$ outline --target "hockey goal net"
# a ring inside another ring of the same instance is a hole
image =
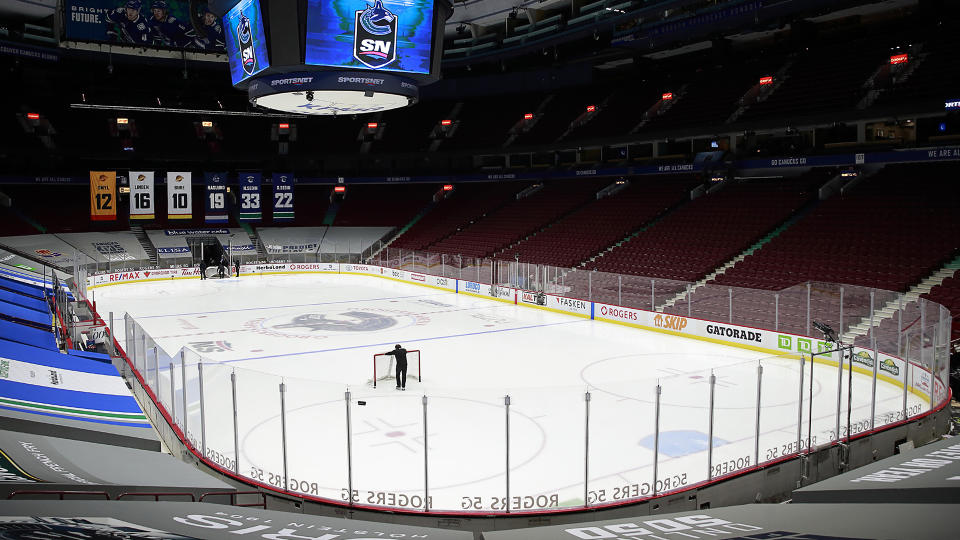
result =
[[[391,381],[392,385],[396,385],[395,379],[396,375],[396,363],[394,355],[380,354],[375,354],[373,360],[373,378],[369,381],[375,388],[380,381]],[[414,380],[418,382],[422,381],[421,371],[420,350],[407,350],[407,382]]]

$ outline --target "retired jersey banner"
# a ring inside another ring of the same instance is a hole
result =
[[[90,171],[90,198],[91,220],[102,221],[115,221],[117,217],[116,192],[116,171]]]
[[[168,217],[171,219],[192,219],[192,207],[191,176],[191,172],[167,172],[167,181]]]
[[[130,193],[130,219],[155,219],[154,171],[132,171],[129,173]]]
[[[294,220],[294,185],[293,175],[289,173],[274,173],[272,177],[273,189],[273,217],[274,221]]]
[[[262,219],[261,198],[262,173],[238,173],[239,195],[239,205],[240,203],[239,218],[240,221],[257,221]]]
[[[206,195],[205,200],[205,222],[211,224],[224,224],[228,223],[228,213],[226,205],[226,173],[220,172],[209,172],[205,174]]]

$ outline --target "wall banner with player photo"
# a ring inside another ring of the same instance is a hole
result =
[[[90,171],[90,198],[91,220],[98,221],[114,221],[117,219],[116,192],[116,171]]]
[[[238,174],[239,195],[238,199],[240,207],[239,214],[239,221],[258,221],[262,219],[261,195],[262,173],[257,172],[253,173],[242,172]]]
[[[294,219],[294,176],[290,173],[273,173],[272,179],[273,189],[273,217],[274,221],[289,221]]]
[[[155,219],[155,204],[154,171],[130,171],[129,175],[130,189],[130,219]]]
[[[191,172],[167,172],[167,181],[168,219],[192,219],[192,211]]]
[[[205,222],[209,224],[224,224],[228,223],[228,212],[226,204],[226,173],[222,172],[209,172],[205,174],[206,195],[205,200]]]
[[[124,44],[142,47],[159,47],[171,49],[224,52],[224,32],[218,18],[210,9],[207,0],[64,0],[64,13],[66,40],[73,41]]]

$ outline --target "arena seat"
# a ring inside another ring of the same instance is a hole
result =
[[[946,307],[950,312],[953,318],[952,323],[951,342],[960,339],[960,269],[951,276],[947,278],[939,285],[934,286],[929,293],[922,294],[920,298],[925,298]]]
[[[668,209],[688,198],[689,192],[699,181],[696,177],[686,176],[652,176],[631,178],[631,186],[614,195],[593,201],[553,223],[544,230],[508,249],[498,256],[508,259],[519,257],[520,261],[563,267],[574,267],[591,256],[612,245]]]
[[[812,199],[815,193],[812,188],[824,180],[825,172],[819,171],[793,180],[776,180],[741,182],[725,188],[714,194],[701,197],[681,207],[650,228],[589,264],[586,268],[606,272],[623,273],[665,279],[696,281],[749,247]]]
[[[429,246],[454,233],[490,212],[511,201],[515,195],[530,184],[519,182],[484,182],[482,183],[463,183],[456,185],[453,194],[448,198],[442,200],[408,230],[401,235],[391,244],[392,248],[423,250],[430,250]]]
[[[487,257],[508,246],[521,240],[565,214],[590,201],[594,194],[609,180],[601,179],[576,179],[549,182],[539,191],[521,199],[516,199],[442,240],[430,246],[427,250],[445,253],[455,253],[475,257]]]
[[[412,184],[408,185],[353,185],[349,186],[335,218],[334,225],[339,226],[402,226],[406,224],[431,201],[430,197],[437,188],[436,184]]]
[[[779,289],[811,280],[828,281],[902,292],[943,265],[957,252],[960,235],[960,197],[950,183],[952,165],[947,164],[924,164],[920,165],[890,165],[858,186],[849,194],[828,199],[786,231],[719,277],[717,284],[772,289]]]

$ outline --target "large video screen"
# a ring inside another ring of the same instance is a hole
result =
[[[430,74],[433,16],[433,0],[339,0],[308,0],[305,53],[305,64],[342,68],[369,69],[402,73]]]
[[[259,0],[242,0],[224,15],[223,19],[226,35],[226,48],[230,66],[231,78],[234,85],[266,69],[270,66],[268,58],[262,15]]]
[[[197,10],[191,11],[191,0],[64,0],[66,40],[73,41],[124,44],[140,47],[152,47],[219,52],[224,51],[224,29],[206,1],[193,2]]]

